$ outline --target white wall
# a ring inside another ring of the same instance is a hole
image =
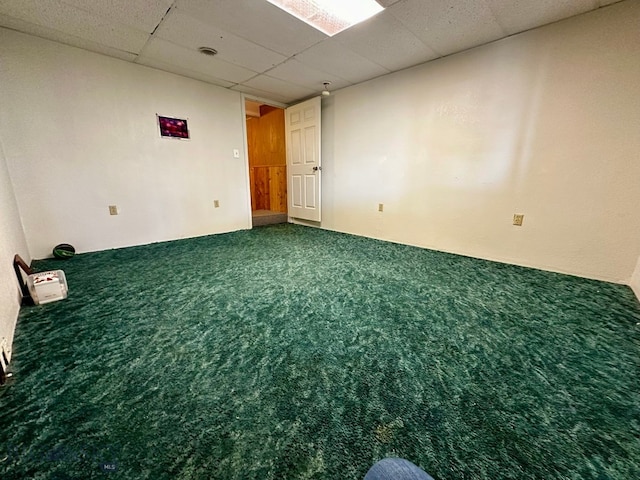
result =
[[[640,256],[637,262],[636,267],[632,275],[631,280],[629,283],[639,301],[640,299]]]
[[[0,343],[6,338],[6,349],[10,358],[13,335],[20,304],[20,289],[13,268],[13,256],[18,253],[27,263],[31,262],[12,186],[4,156],[1,138],[0,139]]]
[[[0,80],[0,136],[4,141],[6,157],[31,254],[36,258],[50,256],[53,245],[66,241],[84,252],[250,228],[250,215],[245,158],[241,94],[193,80],[0,28],[1,59]],[[188,118],[192,139],[188,141],[160,139],[155,114]],[[109,216],[108,205],[118,205],[119,216]],[[241,150],[240,160],[232,157],[233,148]],[[220,209],[213,208],[214,199],[220,200]]]
[[[472,256],[618,282],[628,282],[640,253],[640,221],[636,206],[640,204],[640,2],[629,1],[342,90],[323,102],[323,228],[327,228]],[[525,214],[523,227],[512,226],[513,213]],[[378,203],[384,203],[384,213],[377,212]]]

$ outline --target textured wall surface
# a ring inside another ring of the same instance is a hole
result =
[[[323,102],[323,227],[332,229],[473,256],[618,282],[628,282],[640,253],[640,219],[634,206],[640,204],[640,81],[640,2],[625,2],[337,92]],[[514,213],[525,214],[523,227],[512,226]],[[378,203],[384,203],[384,213],[378,213]]]
[[[18,253],[27,263],[31,262],[19,215],[12,185],[4,158],[2,146],[2,140],[0,136],[0,342],[5,338],[7,347],[10,353],[15,324],[19,309],[19,287],[12,266],[13,256]]]
[[[640,258],[639,258],[632,276],[630,283],[631,288],[632,288],[639,300],[640,300]]]
[[[18,33],[0,29],[2,49],[0,133],[4,141],[7,162],[16,190],[17,199],[31,253],[36,258],[47,257],[55,244],[66,241],[81,251],[91,251],[249,228],[250,216],[247,167],[244,157],[244,132],[240,93]],[[155,114],[188,119],[191,140],[180,140],[160,138]],[[109,216],[108,205],[118,205],[119,216]],[[240,159],[233,158],[233,149],[240,150]],[[219,200],[220,207],[214,209],[214,200]]]

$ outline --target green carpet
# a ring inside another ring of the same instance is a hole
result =
[[[0,476],[4,479],[22,478],[231,479],[362,479],[370,465],[386,456],[402,456],[425,468],[436,480],[475,479],[640,479],[640,305],[627,287],[291,225],[279,225],[234,233],[75,256],[72,260],[37,262],[37,270],[64,268],[71,289],[68,300],[21,310],[14,345],[15,382],[0,395]]]

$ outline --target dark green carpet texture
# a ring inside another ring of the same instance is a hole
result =
[[[240,232],[76,256],[70,260],[37,262],[37,270],[64,268],[71,288],[68,300],[21,310],[14,346],[15,382],[0,395],[0,478],[75,479],[104,478],[143,479],[292,479],[361,480],[372,463],[386,456],[405,457],[427,470],[436,479],[640,479],[640,305],[627,287],[292,225],[280,225]]]

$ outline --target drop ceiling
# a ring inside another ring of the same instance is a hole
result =
[[[615,3],[619,0],[378,0],[385,11],[330,38],[264,0],[0,0],[0,26],[147,66],[193,78],[263,99],[289,104],[318,94],[323,88],[323,82],[329,81],[334,90],[497,40],[527,30]],[[213,57],[202,55],[197,49],[203,46],[214,48],[219,52]]]

